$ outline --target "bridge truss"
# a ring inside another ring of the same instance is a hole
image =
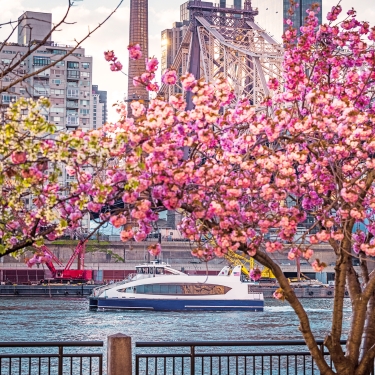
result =
[[[248,97],[253,105],[258,106],[269,93],[267,82],[269,78],[275,77],[281,80],[282,59],[283,51],[282,46],[254,22],[254,18],[258,13],[257,9],[252,9],[250,0],[246,0],[243,9],[227,8],[222,8],[215,6],[210,6],[200,0],[194,0],[189,3],[188,8],[190,12],[190,24],[177,53],[172,66],[181,75],[187,72],[193,73],[196,78],[202,78],[208,82],[212,82],[218,78],[225,77],[231,84],[234,89],[237,98]],[[183,92],[182,87],[178,85],[169,87],[163,84],[160,92],[165,98]]]

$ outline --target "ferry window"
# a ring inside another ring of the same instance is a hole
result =
[[[138,286],[137,287],[137,293],[143,294],[145,293],[144,288],[145,290],[144,285],[140,285]]]
[[[136,268],[136,272],[139,274],[143,273],[142,272],[142,268]]]
[[[142,294],[160,294],[183,295],[219,295],[226,294],[231,288],[225,286],[209,284],[186,284],[182,285],[164,284],[154,284],[152,285],[145,285],[137,286],[137,293]]]
[[[169,285],[168,288],[168,294],[181,294],[181,287],[177,285]]]
[[[156,270],[156,274],[163,274],[164,272],[163,273],[163,268],[161,267],[157,267]]]
[[[151,285],[144,285],[144,293],[147,294],[152,294],[153,292],[153,286]]]
[[[153,293],[155,294],[159,294],[161,293],[160,289],[161,291],[161,285],[159,284],[154,284],[153,287]]]
[[[160,293],[163,294],[169,294],[169,286],[167,285],[160,285]]]

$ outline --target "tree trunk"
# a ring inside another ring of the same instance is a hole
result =
[[[300,282],[301,280],[301,272],[300,257],[297,256],[296,258],[297,272],[297,281]]]

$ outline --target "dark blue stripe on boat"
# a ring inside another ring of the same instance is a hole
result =
[[[90,298],[90,305],[95,306],[97,301],[97,307],[100,309],[118,309],[141,310],[170,311],[185,311],[190,310],[213,311],[263,311],[264,301],[254,300],[187,300],[165,299],[161,300],[149,299],[117,299],[113,298],[109,299],[103,298]]]

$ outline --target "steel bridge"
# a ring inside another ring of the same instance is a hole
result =
[[[221,77],[228,79],[234,89],[237,98],[246,97],[250,99],[251,104],[258,106],[270,94],[267,84],[268,78],[275,77],[281,80],[282,59],[283,51],[282,46],[278,43],[264,30],[254,22],[254,18],[258,13],[257,9],[251,7],[251,0],[246,0],[242,9],[224,7],[199,0],[190,0],[188,7],[190,14],[190,24],[177,53],[172,66],[181,75],[187,72],[194,74],[196,78],[202,78],[209,83]],[[160,94],[167,98],[171,95],[183,92],[181,85],[171,86],[162,85]],[[192,104],[188,97],[188,107],[192,108]]]

